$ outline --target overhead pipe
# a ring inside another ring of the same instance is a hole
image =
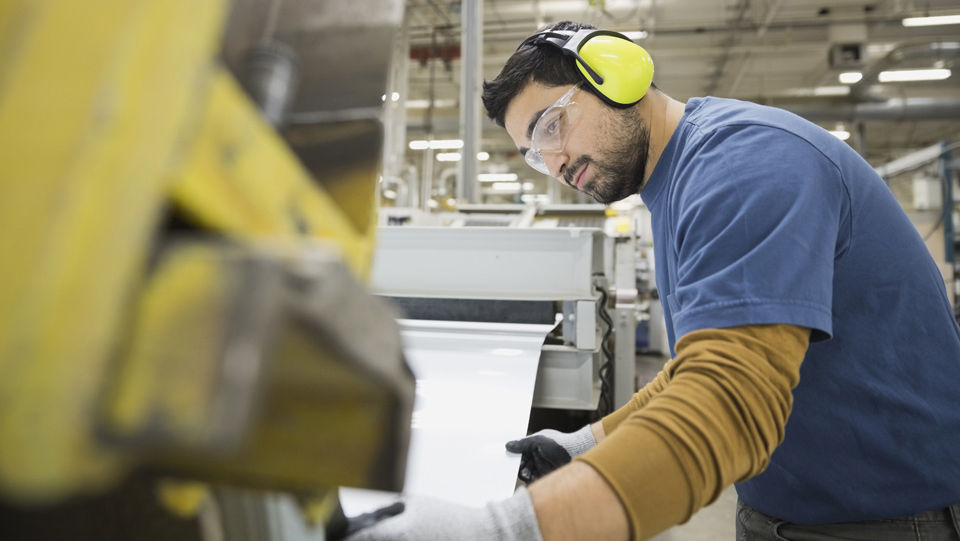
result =
[[[897,98],[889,99],[869,94],[870,87],[878,81],[879,74],[909,60],[925,58],[960,58],[960,42],[934,42],[922,44],[906,45],[895,49],[865,72],[859,82],[851,86],[850,94],[846,100],[808,104],[781,105],[780,107],[812,121],[839,121],[856,123],[858,130],[858,150],[863,156],[866,150],[864,121],[901,121],[936,120],[960,118],[960,98]]]
[[[837,102],[810,104],[782,105],[777,106],[812,121],[844,121],[848,122],[869,121],[941,120],[943,119],[960,118],[960,99],[950,98],[894,98],[881,102],[869,102],[861,103]]]
[[[916,59],[935,58],[939,59],[960,57],[960,42],[934,42],[930,43],[906,45],[894,49],[881,60],[864,72],[861,80],[851,86],[849,95],[852,100],[863,100],[880,101],[884,98],[869,95],[869,88],[878,82],[879,74],[907,61]]]

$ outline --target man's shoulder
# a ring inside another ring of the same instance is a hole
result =
[[[692,98],[688,104],[688,122],[696,127],[703,136],[730,135],[744,131],[752,132],[757,131],[772,135],[776,132],[798,135],[807,139],[810,135],[819,135],[814,124],[783,109],[735,99],[708,97],[704,98]]]
[[[742,101],[716,98],[702,98],[692,104],[695,109],[688,115],[690,124],[684,137],[674,171],[673,194],[675,202],[698,200],[709,196],[725,199],[734,191],[754,194],[753,201],[763,200],[762,195],[783,196],[820,190],[835,195],[842,180],[842,163],[846,145],[818,126],[782,110]]]
[[[689,164],[700,164],[706,160],[714,170],[718,161],[742,166],[745,162],[756,166],[797,167],[823,162],[835,168],[855,154],[847,145],[819,126],[786,110],[739,100],[709,97],[692,99],[688,104],[687,124],[682,153]]]

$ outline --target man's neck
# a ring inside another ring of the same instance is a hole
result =
[[[685,104],[673,99],[661,92],[654,90],[649,93],[647,97],[653,99],[641,101],[641,113],[645,118],[650,128],[650,134],[648,158],[643,182],[644,186],[654,171],[662,153],[680,122],[684,113]]]

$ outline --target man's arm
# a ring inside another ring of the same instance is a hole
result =
[[[643,408],[633,412],[610,435],[597,434],[602,442],[582,456],[506,500],[476,510],[447,504],[411,501],[404,513],[360,531],[350,541],[441,541],[470,538],[486,541],[563,541],[604,539],[641,541],[686,520],[730,483],[748,478],[765,468],[774,449],[780,443],[792,404],[791,390],[799,381],[799,367],[808,345],[809,329],[786,325],[768,325],[694,331],[680,339],[668,385]],[[603,424],[593,427],[602,432]]]
[[[606,436],[606,432],[603,425],[602,420],[591,425],[591,429],[595,439],[596,443],[598,444],[604,440]]]
[[[618,497],[601,475],[591,465],[576,461],[546,476],[530,486],[529,490],[544,541],[604,540],[625,541],[629,538],[629,524],[627,514]]]
[[[528,483],[532,482],[564,465],[568,464],[572,458],[584,453],[598,444],[624,420],[632,413],[640,409],[667,386],[672,360],[658,375],[656,379],[637,392],[627,404],[589,427],[589,433],[594,437],[592,442],[583,437],[584,429],[568,434],[547,429],[518,440],[508,442],[506,446],[508,451],[523,454],[519,478]]]
[[[781,439],[792,404],[791,390],[799,381],[799,368],[809,341],[809,329],[785,325],[769,325],[698,331],[686,335],[677,345],[677,356],[667,374],[670,383],[641,409],[632,412],[597,447],[572,463],[530,486],[530,493],[545,541],[604,538],[617,539],[647,539],[674,525],[688,520],[699,508],[713,500],[728,485],[761,472]]]
[[[675,363],[675,358],[667,363],[662,371],[658,373],[657,377],[632,396],[630,401],[616,411],[608,415],[593,425],[595,438],[600,433],[602,435],[596,439],[598,444],[607,434],[612,433],[630,414],[643,408],[650,400],[661,392],[669,382],[672,369]]]

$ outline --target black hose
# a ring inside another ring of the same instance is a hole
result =
[[[597,411],[599,417],[603,417],[613,412],[614,408],[613,396],[614,368],[614,356],[609,344],[610,338],[613,333],[613,322],[607,310],[608,295],[604,288],[598,286],[597,289],[601,297],[598,311],[600,318],[606,325],[606,329],[602,336],[601,343],[601,350],[604,359],[599,368],[599,377],[601,385],[601,391]]]

